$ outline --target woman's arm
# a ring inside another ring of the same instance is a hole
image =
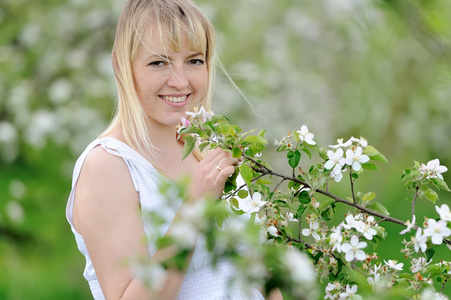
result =
[[[109,154],[101,147],[97,147],[90,152],[85,161],[77,185],[74,204],[74,224],[77,230],[83,237],[89,253],[101,287],[106,299],[176,299],[184,277],[184,273],[170,272],[165,285],[160,291],[148,291],[142,282],[134,276],[127,262],[132,257],[148,255],[143,226],[140,215],[138,195],[134,188],[128,169],[122,158]],[[159,250],[155,255],[155,259],[164,254],[164,250]]]
[[[122,158],[109,154],[101,147],[95,147],[86,158],[77,185],[74,204],[74,226],[83,237],[89,253],[101,287],[106,299],[176,299],[184,279],[185,273],[177,270],[169,270],[165,285],[157,291],[149,291],[139,279],[134,276],[127,262],[129,258],[139,256],[148,255],[147,247],[144,241],[144,230],[140,215],[138,195],[134,188],[128,169]],[[237,160],[231,158],[230,154],[217,150],[209,154],[204,160],[199,163],[191,190],[189,201],[194,201],[206,195],[216,196],[222,192],[227,177],[232,174]],[[152,258],[156,260],[168,256],[167,249],[159,249]],[[216,167],[219,163],[222,167],[221,172]]]

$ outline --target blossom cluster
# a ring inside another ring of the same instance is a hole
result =
[[[329,146],[336,151],[330,150],[327,151],[328,160],[326,162],[324,166],[326,170],[331,170],[331,176],[336,182],[340,182],[343,177],[343,172],[347,171],[347,165],[356,172],[360,171],[363,164],[367,163],[370,159],[368,155],[363,154],[363,150],[369,145],[366,139],[362,137],[359,139],[352,137],[347,141],[343,143],[343,139],[337,139],[338,144]]]
[[[435,159],[430,161],[426,164],[427,165],[423,164],[421,165],[420,170],[421,174],[427,179],[434,178],[439,178],[443,180],[443,176],[441,174],[447,171],[447,167],[443,166],[440,165],[440,163],[439,159]]]

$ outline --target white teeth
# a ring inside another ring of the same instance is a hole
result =
[[[161,97],[167,101],[177,103],[183,102],[186,98],[188,96],[177,97],[167,96],[163,96]]]

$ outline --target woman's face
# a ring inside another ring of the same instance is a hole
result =
[[[185,111],[192,111],[193,107],[199,106],[200,98],[205,94],[208,84],[208,74],[206,62],[205,53],[190,49],[186,34],[182,35],[181,50],[176,52],[169,48],[165,48],[161,40],[159,32],[155,26],[152,31],[152,35],[146,34],[144,40],[139,47],[136,58],[132,64],[132,70],[136,89],[142,106],[151,124],[159,125],[176,125],[180,123],[181,118],[185,116]]]

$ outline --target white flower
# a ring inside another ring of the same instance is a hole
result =
[[[448,221],[450,221],[451,223],[451,212],[448,206],[449,205],[443,204],[440,208],[437,206],[436,205],[436,210],[440,216],[441,220]]]
[[[352,261],[355,259],[359,260],[363,260],[367,257],[364,251],[359,249],[363,249],[366,248],[367,244],[366,242],[360,242],[357,236],[353,235],[351,238],[350,243],[343,243],[341,247],[341,252],[346,253],[345,258],[348,262]]]
[[[199,116],[202,117],[203,122],[209,121],[214,114],[214,113],[210,111],[206,111],[204,107],[202,106],[199,111],[197,107],[194,107],[194,112],[185,111],[187,112],[185,112],[187,115],[192,117],[193,119]]]
[[[451,230],[447,226],[447,222],[443,220],[437,221],[433,219],[429,219],[428,222],[428,227],[424,230],[424,234],[427,236],[431,236],[431,239],[432,243],[437,245],[442,244],[444,236],[445,237],[447,237],[451,235]]]
[[[413,215],[412,222],[409,221],[411,220],[407,220],[405,224],[407,227],[407,228],[401,231],[400,234],[402,235],[408,232],[410,232],[414,225],[415,225],[416,217],[417,216]]]
[[[363,150],[361,147],[357,147],[355,151],[348,149],[346,152],[346,164],[351,166],[353,170],[357,172],[361,169],[361,164],[364,163],[368,162],[370,160],[368,156],[364,154],[362,154]]]
[[[435,290],[428,288],[426,290],[425,288],[421,295],[421,300],[448,300],[448,297],[439,293],[433,291]]]
[[[310,287],[315,284],[316,278],[316,274],[312,263],[308,257],[303,253],[294,248],[289,247],[285,253],[285,257],[284,261],[288,263],[286,265],[292,279],[297,283],[305,286]]]
[[[281,215],[281,216],[283,220],[281,223],[282,225],[287,226],[288,224],[288,222],[297,222],[298,220],[294,218],[294,214],[292,213],[286,213],[285,216]]]
[[[331,177],[332,179],[336,181],[334,182],[340,182],[343,178],[343,173],[339,172],[337,173],[333,171],[332,170]]]
[[[419,259],[413,258],[412,260],[412,264],[410,268],[413,274],[419,271],[423,272],[425,271],[425,267],[432,261],[431,259],[428,263],[426,260],[426,258],[422,257],[417,258]]]
[[[369,240],[372,240],[373,236],[374,236],[378,233],[377,232],[373,227],[372,225],[368,224],[364,224],[363,228],[362,229],[361,233],[363,233],[364,237]]]
[[[305,236],[313,235],[311,236],[314,238],[316,239],[314,240],[320,240],[320,237],[317,231],[319,227],[319,223],[315,221],[314,222],[310,222],[309,227],[309,229],[305,228],[302,230],[302,234]]]
[[[327,153],[329,160],[324,164],[325,169],[329,170],[333,168],[332,172],[331,173],[331,177],[337,182],[341,181],[341,180],[343,176],[341,172],[342,168],[345,164],[347,160],[343,157],[344,151],[340,148],[334,152],[330,150]]]
[[[360,145],[362,148],[366,148],[368,146],[368,142],[364,137],[360,137],[360,139],[359,139],[352,137],[351,136],[351,141],[356,143]]]
[[[363,232],[363,229],[365,225],[364,222],[360,221],[358,216],[354,217],[353,215],[347,215],[345,219],[347,223],[348,224],[344,224],[343,222],[343,226],[345,229],[349,229],[353,228],[360,232]]]
[[[384,261],[386,265],[387,266],[393,269],[398,270],[402,270],[403,265],[404,265],[403,263],[399,263],[395,260],[388,260],[388,262],[384,260]]]
[[[326,292],[330,292],[334,290],[334,288],[335,290],[337,286],[335,284],[329,283],[328,284],[325,289]]]
[[[443,176],[440,174],[445,172],[448,170],[446,166],[441,166],[440,163],[439,159],[435,159],[428,162],[427,165],[422,164],[421,168],[420,166],[420,171],[422,174],[426,174],[426,178],[439,178],[443,180]]]
[[[329,237],[330,239],[330,244],[333,245],[332,250],[332,251],[336,251],[335,250],[339,253],[341,253],[341,243],[343,239],[342,235],[341,234],[341,228],[340,226],[336,228],[334,228],[331,230],[332,232]]]
[[[317,143],[312,139],[314,138],[314,134],[313,134],[308,131],[308,127],[305,125],[303,125],[302,124],[300,132],[299,129],[297,132],[301,141],[311,145],[315,145]]]
[[[142,262],[134,261],[131,265],[132,272],[135,275],[152,288],[158,288],[162,286],[165,282],[167,278],[167,272],[161,265],[157,263],[143,264]]]
[[[267,232],[276,237],[278,236],[278,229],[274,226],[272,225],[267,228]]]
[[[422,253],[423,252],[425,252],[427,248],[427,243],[426,245],[427,240],[427,236],[422,234],[422,228],[418,228],[415,237],[411,237],[412,242],[414,243],[414,248],[416,253],[417,252],[418,253],[421,248]]]
[[[380,280],[380,274],[374,274],[374,278],[372,277],[368,277],[367,280],[368,284],[372,286],[375,286]]]
[[[336,152],[329,150],[327,151],[327,155],[329,159],[325,164],[324,167],[328,170],[329,170],[335,167],[335,168],[339,168],[341,171],[342,166],[346,165],[345,164],[345,160],[343,157],[344,154],[343,149],[340,148],[335,151]]]
[[[351,287],[348,285],[346,285],[346,292],[340,293],[339,299],[362,299],[361,296],[357,295],[356,294],[358,289],[356,284]]]
[[[328,146],[335,149],[340,148],[346,148],[352,144],[352,139],[348,140],[347,142],[343,143],[343,138],[339,138],[341,139],[337,139],[337,143],[339,144],[335,145],[330,145]]]
[[[184,222],[180,221],[175,223],[171,225],[171,230],[169,233],[170,236],[173,237],[176,242],[177,246],[186,249],[194,247],[196,243],[199,232],[195,226],[189,222]]]
[[[260,193],[254,191],[253,195],[244,201],[243,201],[241,205],[241,209],[245,212],[249,214],[251,214],[255,212],[258,212],[262,206],[263,206],[268,202],[266,201],[262,201],[261,199],[262,197]]]
[[[180,134],[182,130],[186,128],[190,125],[190,121],[187,119],[183,117],[182,116],[181,123],[178,128],[177,131],[177,139],[181,138],[180,137]]]

